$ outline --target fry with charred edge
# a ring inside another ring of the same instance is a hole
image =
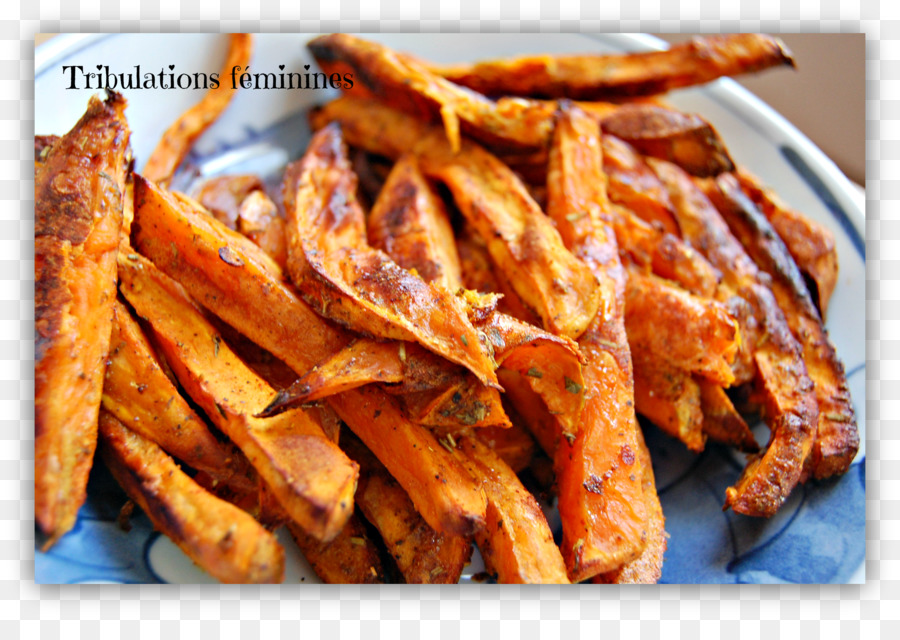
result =
[[[762,186],[756,178],[741,168],[735,174],[744,193],[754,201],[769,221],[784,243],[800,270],[815,286],[809,288],[823,321],[827,316],[827,309],[832,294],[837,283],[838,271],[838,259],[833,232],[822,225],[808,218],[801,213],[787,207],[773,191]]]
[[[636,410],[666,433],[682,442],[692,451],[699,452],[705,448],[706,435],[703,431],[703,417],[699,384],[685,371],[664,362],[659,362],[653,354],[635,352],[633,356],[634,366],[634,388]]]
[[[736,323],[721,303],[691,295],[662,279],[632,267],[628,271],[625,299],[625,323],[629,344],[634,355],[641,353],[649,359],[665,361],[673,367],[704,376],[724,386],[730,386],[735,379],[731,368],[740,340]]]
[[[600,131],[595,121],[574,105],[561,103],[551,148],[548,173],[548,211],[567,246],[592,269],[599,282],[601,301],[600,310],[578,343],[586,360],[584,369],[585,387],[574,391],[585,394],[585,406],[578,431],[571,437],[559,438],[554,460],[559,490],[559,507],[563,528],[561,547],[571,581],[577,582],[615,569],[639,556],[646,545],[647,515],[642,483],[643,471],[639,458],[631,359],[625,328],[625,272],[620,262],[615,235],[602,219],[609,206],[602,169]]]
[[[92,97],[85,113],[72,130],[54,142],[35,169],[35,522],[46,537],[44,548],[48,548],[74,525],[77,513],[86,496],[86,486],[97,442],[97,422],[110,337],[116,281],[116,258],[122,219],[129,131],[124,115],[126,101],[121,95],[109,92],[105,101]]]
[[[846,472],[853,460],[859,447],[859,438],[854,411],[844,370],[829,339],[797,266],[792,259],[786,247],[761,211],[742,191],[736,178],[731,175],[723,175],[706,185],[706,190],[735,235],[758,265],[771,277],[771,289],[779,306],[784,313],[789,327],[802,348],[803,358],[810,377],[815,386],[815,396],[819,407],[817,432],[811,463],[812,475],[819,479]]]
[[[565,564],[538,502],[525,488],[516,475],[495,452],[473,435],[463,435],[456,440],[460,455],[464,457],[473,475],[482,479],[488,505],[485,528],[477,533],[475,537],[489,573],[496,574],[500,583],[509,584],[547,583],[564,584],[569,583]]]
[[[350,337],[318,316],[284,283],[276,266],[255,245],[199,210],[178,204],[154,187],[136,177],[135,245],[163,271],[178,280],[193,298],[301,375],[351,342]],[[382,391],[371,386],[344,392],[329,399],[331,407],[377,456],[409,494],[420,513],[434,529],[468,535],[483,524],[485,503],[469,474],[438,443],[434,436],[408,420],[398,406]],[[230,263],[243,263],[240,268]]]
[[[323,315],[359,331],[380,338],[415,341],[430,350],[470,370],[486,385],[499,387],[491,360],[485,353],[461,303],[447,291],[430,285],[417,276],[401,268],[384,253],[367,245],[364,214],[355,199],[356,183],[338,126],[330,125],[313,136],[304,158],[286,171],[283,188],[288,227],[288,272],[306,300]]]
[[[185,390],[204,410],[209,418],[242,450],[291,518],[317,539],[330,540],[344,526],[351,512],[359,468],[300,410],[265,420],[252,417],[272,396],[274,390],[243,363],[182,291],[180,286],[158,270],[146,259],[120,264],[121,291],[135,309],[152,327],[160,348]]]
[[[380,584],[386,582],[386,573],[382,563],[378,547],[366,534],[365,525],[357,515],[353,514],[347,524],[333,540],[324,543],[311,536],[294,523],[288,522],[287,527],[292,537],[315,572],[326,584]]]
[[[693,377],[700,389],[701,408],[703,415],[703,432],[714,441],[730,445],[745,453],[755,453],[759,452],[759,446],[751,430],[722,387],[700,376]]]
[[[220,75],[222,81],[218,86],[209,90],[200,101],[179,117],[167,130],[146,162],[142,174],[148,179],[164,186],[168,185],[178,167],[184,159],[195,141],[207,128],[215,122],[228,105],[236,93],[225,80],[235,68],[247,68],[252,52],[252,36],[248,34],[230,34],[228,51]]]
[[[364,516],[379,532],[388,551],[407,584],[456,584],[473,551],[471,537],[440,533],[431,528],[418,513],[405,491],[369,451],[357,439],[350,437],[343,444],[344,449],[360,466],[360,481],[356,496],[357,505]]]
[[[501,161],[475,144],[463,139],[459,153],[453,152],[440,130],[422,124],[389,107],[373,102],[342,98],[327,105],[313,117],[315,126],[338,120],[349,143],[396,158],[412,148],[424,174],[444,183],[450,190],[459,209],[485,244],[493,262],[524,303],[540,317],[544,328],[553,333],[574,339],[582,333],[596,314],[600,300],[595,278],[589,269],[566,249],[559,234],[531,197],[523,184]]]
[[[208,493],[187,476],[170,457],[151,441],[129,430],[108,412],[102,410],[99,420],[103,458],[112,473],[131,499],[143,509],[155,527],[169,537],[201,568],[220,581],[228,583],[278,583],[284,580],[284,551],[273,535],[242,510]]]
[[[650,165],[667,186],[684,239],[702,253],[724,275],[719,300],[730,304],[733,297],[741,299],[734,312],[743,338],[736,365],[754,373],[758,389],[764,397],[764,414],[772,432],[766,452],[749,464],[735,486],[726,490],[726,505],[745,515],[770,516],[774,514],[800,479],[815,437],[818,412],[813,383],[808,374],[801,348],[791,334],[789,326],[770,289],[764,285],[757,266],[729,230],[727,224],[706,196],[687,174],[671,163],[650,158]],[[754,329],[746,319],[747,310],[758,328]],[[743,373],[736,370],[736,380],[744,383]]]
[[[433,72],[455,83],[487,95],[508,95],[547,98],[568,98],[582,100],[595,100],[661,94],[675,89],[703,84],[721,77],[755,72],[781,65],[794,66],[791,54],[780,40],[763,34],[730,34],[718,36],[696,37],[687,42],[673,45],[668,50],[625,54],[538,55],[443,66],[429,65]]]
[[[241,452],[232,446],[220,443],[207,427],[204,421],[191,408],[162,370],[157,359],[140,326],[123,303],[116,301],[114,307],[115,314],[102,402],[103,408],[137,434],[154,442],[167,452],[195,469],[207,472],[213,479],[233,486],[236,490],[247,492],[254,490],[256,485],[247,474],[251,467]],[[120,260],[129,260],[120,254]]]

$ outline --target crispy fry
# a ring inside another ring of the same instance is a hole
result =
[[[805,216],[801,213],[787,207],[773,191],[762,186],[758,180],[748,172],[741,168],[735,174],[743,191],[751,198],[765,215],[784,243],[800,270],[814,285],[809,288],[821,316],[824,321],[831,296],[837,283],[838,271],[838,258],[833,234],[830,230]]]
[[[477,334],[459,300],[445,290],[430,285],[417,276],[401,268],[382,252],[367,245],[364,215],[355,200],[356,183],[338,127],[332,124],[315,135],[303,159],[286,172],[284,189],[288,226],[288,270],[307,302],[324,315],[363,332],[382,338],[414,341],[455,363],[463,365],[489,386],[498,386],[493,364],[482,348]]]
[[[110,337],[116,278],[116,257],[122,220],[129,131],[124,115],[126,101],[121,95],[109,92],[105,101],[91,97],[87,110],[72,130],[51,145],[35,173],[35,521],[46,536],[45,550],[74,525],[77,513],[86,496],[86,486],[97,442],[97,422]]]
[[[474,436],[465,435],[459,439],[458,446],[473,475],[483,478],[488,507],[485,528],[475,535],[488,571],[495,574],[501,583],[569,583],[565,564],[538,502],[525,488],[516,475],[495,452]]]
[[[156,528],[171,538],[196,564],[216,578],[227,583],[278,583],[284,579],[284,552],[275,537],[250,516],[236,507],[208,493],[182,472],[174,461],[153,442],[129,430],[107,411],[100,413],[100,428],[104,461],[130,497],[144,510]]]
[[[355,439],[348,439],[343,446],[349,455],[360,464],[361,471],[356,500],[360,510],[366,518],[380,533],[389,553],[394,559],[405,581],[410,584],[454,584],[458,582],[462,571],[472,552],[472,542],[469,537],[451,534],[442,534],[431,528],[417,512],[407,494],[371,452]]]
[[[756,262],[771,278],[771,288],[793,334],[802,347],[803,358],[812,381],[815,385],[815,396],[819,407],[817,432],[811,464],[813,477],[822,478],[843,473],[848,469],[859,447],[859,436],[845,373],[798,269],[790,256],[786,247],[763,214],[743,192],[736,178],[731,175],[723,175],[708,185],[707,191],[734,233]]]
[[[668,434],[680,440],[692,451],[699,452],[705,448],[706,435],[703,431],[703,420],[700,387],[690,374],[667,363],[657,361],[653,354],[634,353],[634,388],[636,410]]]
[[[273,390],[243,363],[176,284],[145,259],[120,264],[121,290],[138,314],[148,321],[162,350],[184,388],[214,422],[246,455],[291,518],[317,539],[330,540],[343,526],[352,511],[352,498],[359,470],[302,411],[288,412],[267,421],[253,417],[271,398]]]
[[[595,278],[587,267],[569,253],[553,226],[530,196],[524,186],[506,166],[489,153],[465,139],[458,153],[454,153],[439,130],[420,124],[389,107],[355,98],[344,97],[328,104],[314,116],[314,125],[319,126],[331,121],[339,121],[347,138],[352,144],[395,157],[412,148],[423,172],[430,177],[444,182],[451,191],[459,209],[485,243],[494,263],[525,304],[540,316],[544,329],[573,339],[582,333],[598,309],[599,299]],[[402,146],[410,135],[409,146]]]
[[[602,307],[578,343],[586,359],[584,389],[569,389],[586,395],[582,421],[576,433],[559,439],[554,460],[559,490],[559,506],[563,527],[562,551],[570,578],[574,583],[615,569],[639,556],[646,544],[647,516],[642,484],[643,472],[638,450],[631,357],[625,331],[625,272],[619,260],[616,240],[612,230],[603,222],[604,212],[609,209],[601,157],[600,131],[595,121],[573,104],[561,104],[551,149],[548,176],[548,210],[567,246],[591,267],[600,284]]]
[[[729,230],[727,224],[709,200],[684,172],[670,163],[651,159],[650,164],[669,190],[681,231],[686,241],[700,251],[723,275],[722,296],[739,296],[745,309],[735,309],[744,347],[738,354],[737,366],[747,366],[746,357],[755,368],[757,385],[764,398],[764,414],[771,430],[770,443],[762,455],[750,462],[736,485],[726,491],[726,505],[746,515],[772,516],[800,479],[815,437],[818,412],[813,383],[809,377],[800,346],[791,334],[787,322],[770,289],[764,285],[757,266]],[[737,382],[744,382],[743,375],[736,370]],[[752,311],[752,320],[746,318],[747,310]]]
[[[311,536],[294,523],[288,522],[287,527],[292,537],[318,576],[325,582],[331,584],[380,584],[386,582],[386,573],[382,563],[379,550],[375,543],[367,536],[364,523],[355,513],[334,539],[328,542],[322,542]]]
[[[539,55],[444,66],[430,65],[432,71],[453,82],[487,95],[508,95],[550,98],[569,98],[581,100],[595,100],[660,94],[675,89],[706,83],[721,77],[755,72],[779,65],[794,66],[791,54],[780,40],[762,34],[731,34],[729,35],[697,37],[690,41],[672,46],[668,50],[625,54]]]
[[[264,191],[265,187],[262,181],[258,176],[251,174],[239,174],[213,177],[201,182],[190,196],[198,202],[212,215],[230,229],[237,230],[239,221],[241,205],[246,198],[256,191]]]
[[[530,435],[525,427],[525,422],[517,413],[515,406],[510,402],[504,402],[505,408],[512,422],[511,426],[507,428],[487,427],[474,431],[473,435],[479,439],[491,449],[517,474],[528,468],[535,454],[536,444],[534,438]]]
[[[733,446],[746,453],[756,453],[760,450],[752,432],[744,419],[736,409],[724,389],[713,382],[700,376],[695,376],[694,379],[699,386],[702,412],[703,416],[703,432],[713,440]]]
[[[248,34],[230,34],[228,51],[220,75],[222,81],[215,87],[211,87],[201,100],[178,118],[165,133],[148,159],[143,169],[143,176],[166,187],[197,138],[210,126],[215,122],[231,101],[236,93],[225,80],[235,67],[247,67],[252,53],[252,36]]]
[[[282,281],[276,264],[259,259],[260,249],[198,210],[179,205],[159,191],[137,178],[136,189],[135,236],[136,246],[153,260],[161,270],[175,276],[192,297],[302,375],[349,343],[351,338],[319,317]],[[434,436],[408,420],[391,399],[379,389],[365,387],[344,392],[329,399],[331,407],[377,456],[409,494],[420,513],[434,529],[467,535],[483,524],[485,504],[471,477],[438,443]],[[223,250],[230,263],[220,258]],[[253,411],[262,409],[271,397]],[[255,314],[245,313],[251,307]]]
[[[256,488],[248,474],[250,466],[243,454],[232,446],[220,443],[210,431],[201,417],[194,412],[163,371],[140,326],[123,303],[116,301],[109,357],[103,391],[102,405],[105,410],[136,433],[154,442],[167,452],[195,469],[205,471],[215,480],[233,485],[235,489],[248,492]],[[120,256],[119,260],[128,260],[127,256]]]
[[[238,231],[250,239],[268,254],[282,269],[286,268],[287,258],[287,251],[285,225],[285,220],[280,216],[276,204],[262,191],[253,191],[240,205],[238,221]]]

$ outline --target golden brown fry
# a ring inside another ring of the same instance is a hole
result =
[[[121,290],[138,314],[148,321],[166,358],[185,390],[204,410],[209,417],[245,454],[291,518],[317,539],[330,540],[343,526],[352,511],[353,497],[359,468],[301,411],[294,411],[266,420],[253,417],[271,398],[273,390],[243,363],[182,291],[181,287],[144,259],[120,264]]]
[[[380,533],[381,537],[404,579],[408,584],[454,584],[458,582],[462,571],[472,552],[472,540],[465,536],[439,533],[432,529],[418,513],[408,495],[371,452],[355,439],[349,438],[343,445],[349,455],[360,464],[361,469],[359,486],[356,496],[357,505],[365,517]]]
[[[759,391],[764,397],[764,414],[771,430],[770,443],[762,455],[750,462],[736,485],[726,491],[726,505],[746,515],[772,516],[800,479],[815,437],[818,411],[813,384],[803,360],[801,347],[794,338],[771,290],[764,284],[757,266],[729,230],[727,224],[706,196],[681,169],[667,162],[651,159],[650,165],[668,188],[683,237],[709,260],[723,275],[720,300],[731,306],[738,321],[744,347],[738,354],[735,373],[738,383],[747,380],[738,368],[754,371]]]
[[[168,185],[178,167],[184,159],[195,141],[205,130],[215,122],[228,105],[236,93],[225,79],[230,76],[235,67],[244,68],[248,66],[252,51],[252,36],[248,34],[230,34],[228,52],[220,74],[221,82],[215,87],[211,87],[201,100],[178,118],[167,130],[146,162],[142,174],[148,179],[164,186]]]
[[[699,376],[695,376],[694,380],[699,384],[702,413],[703,413],[703,432],[715,441],[733,446],[746,453],[756,453],[760,450],[752,432],[744,419],[736,409],[723,388],[715,383]]]
[[[602,170],[600,132],[595,121],[574,105],[561,104],[551,149],[548,176],[548,211],[568,247],[591,267],[600,284],[601,308],[579,343],[586,360],[584,388],[572,388],[568,391],[585,394],[585,405],[579,430],[558,440],[555,458],[563,536],[561,547],[570,578],[574,583],[615,569],[639,556],[646,544],[647,516],[642,483],[642,462],[637,458],[638,446],[631,358],[625,330],[625,273],[619,259],[615,234],[602,220],[609,207],[606,191],[606,180]]]
[[[287,170],[284,182],[284,195],[288,226],[288,271],[307,301],[323,315],[366,334],[381,338],[415,341],[430,350],[470,370],[486,385],[498,387],[493,363],[485,352],[461,302],[446,290],[432,286],[399,266],[384,253],[367,245],[364,215],[355,199],[356,185],[338,125],[330,125],[315,135],[303,159]]]
[[[721,303],[691,295],[662,279],[644,272],[638,268],[629,268],[625,296],[625,325],[632,354],[642,354],[648,361],[653,359],[666,362],[674,368],[702,375],[725,386],[729,386],[735,381],[731,368],[740,340],[736,323]]]
[[[347,524],[332,541],[324,543],[309,535],[302,528],[291,522],[287,524],[290,534],[315,572],[327,584],[380,584],[386,582],[386,575],[377,545],[366,535],[365,525],[357,515],[353,514]]]
[[[762,186],[756,178],[743,169],[739,169],[735,174],[743,191],[751,198],[765,215],[784,243],[800,270],[816,286],[810,286],[810,292],[823,320],[826,318],[829,301],[837,283],[838,271],[838,258],[833,234],[829,229],[786,206],[774,192]]]
[[[241,452],[230,445],[221,444],[210,431],[201,417],[195,413],[163,371],[140,326],[123,303],[116,301],[109,357],[103,391],[102,407],[134,432],[154,442],[167,452],[195,469],[204,471],[217,481],[233,485],[235,489],[249,493],[256,485],[247,474],[251,466]],[[119,260],[128,260],[127,256],[120,255]]]
[[[516,475],[496,453],[475,436],[465,435],[459,438],[458,447],[474,476],[482,478],[488,504],[485,528],[475,534],[488,571],[496,575],[501,583],[548,583],[565,584],[569,582],[564,561],[538,502],[525,488]]]
[[[285,224],[284,218],[280,216],[276,204],[262,191],[254,191],[244,199],[240,206],[237,230],[250,239],[268,254],[282,269],[286,268],[287,258],[287,250]]]
[[[160,191],[138,180],[136,186],[137,201],[143,204],[135,211],[135,243],[161,270],[177,278],[192,297],[301,375],[348,344],[352,338],[319,317],[282,281],[278,268],[255,245],[197,209],[178,205]],[[420,513],[434,529],[467,535],[483,524],[485,504],[470,475],[438,443],[436,437],[409,421],[388,395],[373,387],[363,387],[331,397],[328,402],[341,418],[377,456],[409,494]],[[253,410],[260,410],[271,398]]]
[[[512,423],[510,427],[505,428],[487,427],[474,431],[472,435],[478,438],[491,449],[517,474],[528,468],[535,454],[536,443],[525,427],[527,423],[518,413],[512,402],[503,402]]]
[[[626,54],[539,55],[444,66],[431,65],[430,69],[448,80],[487,95],[506,95],[593,100],[661,94],[675,89],[707,83],[720,77],[750,73],[781,65],[793,66],[791,54],[779,39],[760,34],[731,34],[727,35],[697,37],[688,42],[674,45],[667,50]]]
[[[49,547],[74,525],[77,513],[86,496],[86,486],[97,441],[97,421],[110,336],[116,280],[116,258],[122,220],[129,131],[124,115],[126,101],[121,95],[109,92],[105,101],[92,97],[85,113],[73,129],[51,145],[36,169],[35,185],[35,521],[47,538],[43,548]]]
[[[107,411],[100,413],[101,452],[108,467],[131,499],[143,509],[156,528],[168,536],[200,567],[222,582],[231,583],[278,583],[284,579],[284,551],[273,535],[242,510],[208,493],[187,476],[170,457],[151,441],[129,430]]]
[[[853,408],[845,373],[798,269],[790,256],[786,247],[763,214],[743,192],[736,178],[731,175],[722,175],[712,184],[707,185],[707,191],[733,232],[756,262],[771,278],[771,288],[777,302],[784,313],[789,327],[802,348],[803,358],[812,381],[815,385],[815,396],[819,407],[817,432],[811,464],[812,473],[817,479],[846,472],[859,448],[859,437]]]
[[[252,174],[238,174],[213,177],[203,181],[191,194],[194,199],[202,205],[212,215],[230,229],[237,231],[241,205],[246,198],[256,191],[264,191],[265,187],[260,177]]]
[[[698,383],[686,372],[663,362],[659,362],[653,355],[634,352],[634,382],[635,404],[637,412],[647,418],[667,434],[680,440],[692,451],[699,452],[705,448],[706,435],[703,431],[703,419],[700,389]]]
[[[328,104],[314,116],[314,125],[319,126],[331,121],[339,121],[349,142],[372,151],[396,157],[412,149],[424,174],[447,185],[462,213],[486,245],[493,262],[525,304],[540,316],[544,329],[573,339],[582,333],[598,310],[599,298],[595,276],[567,250],[553,226],[530,196],[524,186],[501,161],[473,143],[465,139],[458,154],[453,152],[440,130],[420,124],[390,107],[356,98],[345,97]]]

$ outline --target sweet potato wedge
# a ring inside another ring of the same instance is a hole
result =
[[[633,357],[635,406],[638,413],[648,419],[666,433],[682,442],[692,451],[699,452],[705,448],[706,436],[703,430],[704,417],[702,411],[700,387],[689,373],[667,363],[658,361],[653,354],[635,352]]]
[[[625,276],[614,233],[603,221],[604,211],[609,208],[601,157],[600,131],[595,121],[574,105],[563,103],[557,118],[548,171],[548,211],[567,246],[592,269],[600,284],[601,308],[578,343],[586,360],[584,368],[585,387],[569,391],[585,394],[585,406],[577,433],[559,439],[554,458],[558,486],[560,515],[563,523],[562,551],[570,578],[574,583],[613,570],[639,556],[646,544],[647,512],[643,494],[641,461],[637,457],[637,422],[635,414],[631,356],[625,331]]]
[[[226,80],[231,74],[234,67],[247,68],[252,52],[252,36],[248,34],[230,34],[228,51],[220,74],[221,82],[215,87],[211,87],[201,100],[178,118],[166,131],[154,150],[148,158],[142,171],[143,176],[166,187],[169,183],[178,167],[184,159],[195,141],[205,130],[215,122],[236,94]]]
[[[720,77],[750,73],[781,65],[793,66],[791,54],[779,39],[760,34],[727,34],[729,35],[697,37],[687,42],[673,45],[668,50],[622,54],[538,55],[443,66],[430,65],[432,71],[453,82],[487,95],[508,95],[547,98],[568,98],[582,100],[605,100],[613,98],[653,95],[709,82]]]
[[[35,521],[45,536],[44,549],[50,546],[74,525],[78,510],[86,498],[86,486],[97,442],[97,422],[110,337],[116,281],[116,258],[123,213],[123,200],[130,131],[124,116],[126,101],[121,95],[109,92],[106,101],[92,97],[85,112],[73,129],[53,143],[35,169]]]
[[[699,376],[693,377],[700,389],[701,408],[703,415],[703,432],[714,441],[730,445],[746,453],[757,453],[760,447],[748,425],[722,387],[709,380]]]
[[[358,468],[300,409],[265,420],[253,417],[271,398],[275,391],[242,362],[183,292],[180,286],[144,259],[120,263],[121,291],[141,317],[145,318],[153,330],[160,348],[185,390],[213,421],[245,454],[291,518],[317,539],[327,541],[338,533],[351,515]]]
[[[388,580],[381,558],[379,547],[367,535],[365,525],[357,515],[353,514],[347,524],[333,540],[323,542],[310,535],[295,523],[288,523],[287,527],[292,537],[315,572],[327,584],[381,584]]]
[[[743,192],[737,179],[732,175],[721,175],[713,182],[706,183],[706,190],[733,232],[756,262],[771,278],[771,289],[795,338],[801,346],[804,360],[811,379],[815,386],[815,396],[819,408],[817,434],[813,450],[812,473],[817,479],[846,472],[859,448],[859,434],[845,373],[825,330],[821,319],[797,267],[784,244],[764,215]]]
[[[131,431],[106,411],[102,411],[99,420],[103,458],[110,470],[131,499],[144,510],[156,528],[168,536],[200,567],[222,582],[231,583],[278,583],[284,580],[284,551],[274,536],[248,514],[229,503],[215,497],[198,485],[178,467],[174,460],[152,441]]]
[[[249,196],[256,191],[264,191],[265,187],[262,181],[258,176],[251,174],[237,174],[212,177],[199,184],[190,194],[192,198],[202,205],[211,214],[231,230],[237,230],[241,204]]]

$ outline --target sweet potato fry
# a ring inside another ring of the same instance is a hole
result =
[[[328,104],[313,117],[314,126],[322,126],[331,121],[339,121],[350,144],[395,157],[412,149],[424,174],[444,183],[450,190],[459,209],[486,245],[494,263],[524,303],[540,317],[544,328],[553,333],[574,338],[582,333],[597,311],[599,302],[596,280],[591,271],[567,250],[553,226],[530,196],[521,182],[499,159],[465,139],[458,153],[454,153],[439,130],[420,124],[387,106],[355,98],[345,97]]]
[[[705,448],[706,436],[703,430],[703,417],[699,384],[688,373],[664,362],[659,362],[650,354],[636,352],[633,357],[635,406],[638,413],[647,418],[667,434],[681,441],[692,451],[699,452]]]
[[[331,541],[323,542],[311,536],[295,523],[290,522],[286,525],[292,537],[315,572],[326,584],[380,584],[386,582],[386,573],[381,559],[379,547],[367,536],[365,526],[357,515],[353,514],[345,527]]]
[[[787,323],[802,348],[803,358],[812,381],[815,385],[815,396],[819,407],[817,435],[813,450],[812,473],[817,479],[846,472],[859,448],[859,436],[845,373],[798,269],[780,238],[760,210],[743,192],[737,179],[731,175],[723,175],[707,185],[707,192],[733,232],[756,262],[771,278],[771,289],[786,318]]]
[[[264,191],[265,187],[262,181],[258,176],[251,174],[239,174],[213,177],[203,181],[191,194],[192,198],[201,204],[212,215],[230,229],[237,231],[241,204],[250,195],[256,191]]]
[[[729,230],[727,224],[703,192],[686,173],[671,163],[650,158],[650,165],[667,186],[684,239],[702,253],[723,275],[722,296],[735,296],[751,311],[753,328],[742,310],[736,309],[734,314],[738,321],[744,347],[738,354],[738,366],[743,365],[755,373],[758,388],[764,397],[764,414],[771,430],[770,443],[762,455],[749,463],[738,483],[726,491],[726,505],[746,515],[772,516],[800,479],[815,437],[818,411],[814,388],[798,345],[770,289],[764,284],[757,266]],[[736,381],[744,383],[743,375],[736,370]],[[745,361],[749,355],[752,368]]]
[[[129,430],[108,412],[102,410],[99,421],[104,461],[130,498],[144,510],[156,528],[168,536],[200,567],[222,582],[231,583],[278,583],[284,579],[284,551],[274,536],[244,511],[208,493],[181,470],[175,462],[153,442]]]
[[[102,404],[103,408],[132,431],[152,441],[168,453],[195,469],[206,472],[216,481],[229,484],[245,492],[253,491],[256,485],[249,476],[250,465],[241,452],[232,446],[220,443],[210,431],[201,417],[194,412],[163,371],[140,326],[123,303],[116,301],[109,357],[104,385]],[[120,260],[128,260],[127,256],[120,256]]]
[[[328,540],[334,537],[346,522],[351,512],[359,468],[301,411],[294,411],[266,420],[253,417],[271,398],[273,390],[243,363],[182,291],[181,287],[144,259],[120,263],[121,290],[138,314],[148,321],[166,358],[187,393],[203,408],[207,415],[245,454],[291,518],[317,539]]]
[[[535,454],[536,442],[525,427],[526,423],[517,412],[517,408],[510,402],[505,402],[504,405],[512,423],[510,427],[506,428],[486,427],[473,432],[474,436],[478,438],[491,449],[517,474],[527,469]]]
[[[591,267],[600,284],[601,309],[578,343],[586,359],[584,389],[569,389],[585,395],[585,407],[577,433],[559,439],[554,459],[559,491],[559,506],[563,527],[562,551],[570,578],[574,583],[615,569],[639,556],[646,544],[647,516],[642,484],[643,471],[638,452],[631,357],[625,331],[625,272],[619,260],[616,240],[612,230],[603,222],[603,212],[609,208],[601,157],[600,132],[597,123],[575,105],[560,104],[548,170],[548,211],[567,246]]]
[[[688,42],[674,45],[667,50],[626,54],[539,55],[444,66],[430,65],[432,71],[453,82],[487,95],[507,95],[549,98],[568,98],[582,100],[602,100],[614,98],[652,95],[709,82],[720,77],[750,73],[781,65],[793,66],[791,54],[778,39],[759,34],[730,34],[719,36],[697,37]]]
[[[833,233],[827,228],[808,218],[801,213],[786,206],[773,191],[762,186],[757,178],[741,168],[735,174],[743,191],[752,199],[764,214],[785,244],[792,257],[809,283],[811,281],[810,292],[823,320],[826,318],[829,301],[837,283],[838,271],[838,260]]]
[[[501,458],[477,437],[466,435],[459,438],[458,447],[474,475],[483,479],[483,487],[487,497],[486,528],[476,533],[476,540],[489,572],[495,574],[501,583],[569,583],[566,567],[545,517],[537,501],[525,488],[516,475]]]
[[[363,213],[355,199],[356,179],[351,169],[339,128],[333,124],[315,134],[303,159],[286,171],[284,195],[288,226],[288,271],[307,301],[323,315],[362,332],[381,338],[416,341],[426,348],[470,370],[486,385],[498,387],[493,363],[483,350],[477,334],[459,300],[447,291],[430,285],[417,276],[400,267],[382,252],[368,245]]]
[[[228,51],[220,74],[222,81],[215,87],[211,87],[201,100],[178,118],[167,130],[148,159],[142,172],[145,178],[165,186],[169,184],[178,167],[184,159],[195,141],[205,130],[215,122],[228,105],[236,93],[225,79],[230,76],[234,67],[247,67],[252,53],[252,36],[248,34],[230,34]]]
[[[73,129],[52,144],[35,171],[35,522],[46,537],[44,548],[48,548],[75,524],[77,513],[86,496],[86,486],[97,441],[97,421],[110,336],[116,280],[116,258],[122,222],[126,167],[130,132],[123,113],[127,102],[121,95],[109,91],[105,101],[92,97],[86,111]]]
[[[193,298],[301,375],[351,342],[349,336],[317,315],[282,280],[278,269],[255,245],[196,209],[181,205],[147,182],[136,179],[135,244],[163,271],[177,278]],[[382,391],[372,387],[362,387],[331,397],[328,402],[342,420],[360,437],[408,492],[417,509],[434,529],[467,535],[483,524],[485,504],[471,477],[438,443],[434,436],[408,420],[397,405]],[[258,413],[272,397],[253,410]]]
[[[699,386],[700,390],[701,407],[703,415],[703,432],[710,438],[715,441],[733,446],[739,450],[748,453],[757,453],[760,449],[752,432],[744,419],[736,409],[723,388],[712,381],[696,375],[694,379]]]
[[[343,446],[348,453],[360,466],[360,481],[356,496],[357,505],[364,516],[379,532],[405,581],[410,584],[454,584],[458,582],[462,571],[472,552],[472,542],[469,537],[451,534],[443,534],[432,529],[418,513],[405,491],[372,454],[357,440],[349,437]]]

